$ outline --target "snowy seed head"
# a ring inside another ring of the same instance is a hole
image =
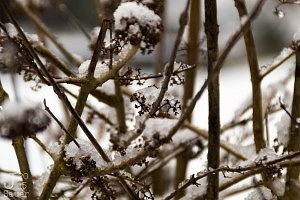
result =
[[[19,103],[9,103],[5,105],[4,104],[3,109],[0,113],[0,136],[6,138],[11,138],[16,135],[23,135],[25,138],[31,135],[42,131],[46,129],[50,123],[50,119],[46,112],[38,105],[27,105]]]
[[[3,73],[20,73],[22,69],[23,69],[27,66],[32,66],[34,63],[33,59],[30,55],[28,51],[19,40],[12,39],[7,37],[1,37],[0,35],[0,71]]]
[[[148,7],[140,3],[134,2],[127,2],[125,3],[121,3],[120,5],[114,13],[116,37],[121,41],[129,42],[132,45],[140,45],[140,50],[141,48],[142,53],[151,53],[156,45],[159,41],[160,37],[160,33],[163,29],[160,17],[154,13],[154,11],[149,9]]]
[[[1,30],[0,33],[0,71],[3,73],[19,73],[24,69],[32,66],[35,65],[33,57],[31,55],[28,50],[24,45],[16,30],[13,25],[8,23],[9,24],[5,24],[6,30]],[[39,40],[30,36],[32,35],[28,35],[28,39],[31,41],[32,40],[38,41]]]

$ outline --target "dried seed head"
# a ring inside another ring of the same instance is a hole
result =
[[[25,138],[31,135],[42,131],[46,129],[50,123],[50,119],[46,112],[38,105],[29,105],[13,102],[15,103],[10,103],[3,105],[3,109],[0,113],[0,136],[6,138],[11,138],[16,135],[23,135]]]
[[[115,30],[116,36],[118,40],[128,42],[132,45],[140,45],[140,50],[141,48],[142,53],[151,53],[156,45],[159,41],[161,32],[163,28],[161,22],[161,18],[146,6],[140,3],[134,2],[127,2],[121,4],[117,9],[114,14],[115,24]]]
[[[5,29],[7,30],[1,30],[0,33],[0,71],[4,73],[19,73],[26,68],[30,67],[34,65],[35,65],[34,60],[29,51],[23,43],[21,38],[19,36],[17,31],[14,27],[13,25],[8,23],[9,24],[5,24]],[[34,36],[26,34],[30,42],[38,42],[38,39]]]

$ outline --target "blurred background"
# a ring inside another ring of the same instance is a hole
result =
[[[262,13],[255,21],[252,26],[257,47],[258,54],[265,56],[273,56],[284,47],[289,45],[293,37],[293,35],[300,27],[299,19],[300,15],[300,6],[294,5],[283,5],[279,8],[284,12],[284,17],[280,17],[274,13],[276,5],[278,5],[279,0],[268,0],[264,5]],[[73,25],[65,14],[61,12],[55,7],[50,5],[50,7],[46,7],[40,14],[44,21],[49,27],[60,39],[65,46],[73,52],[84,57],[90,56],[90,52],[88,49],[88,41],[80,31]],[[178,28],[178,24],[179,16],[186,4],[186,0],[165,0],[165,13],[163,14],[164,22],[164,35],[162,43],[164,51],[163,58],[164,62],[167,62]],[[240,23],[237,11],[234,5],[234,1],[222,0],[218,0],[218,14],[220,29],[220,47],[224,46],[228,38],[237,28]],[[68,8],[77,18],[85,28],[88,33],[96,26],[99,26],[95,6],[95,1],[75,0],[65,0],[64,2]],[[233,50],[228,60],[233,59],[237,61],[244,59],[243,42],[242,40]],[[142,58],[137,57],[137,61],[145,66],[146,63],[149,66],[156,61],[151,58],[155,57],[155,53]],[[25,29],[29,32],[34,30],[32,24],[24,16],[19,16]],[[247,0],[248,10],[250,12],[252,5],[256,2]],[[201,37],[203,37],[203,22],[200,26]],[[202,22],[204,21],[203,6],[202,4]]]

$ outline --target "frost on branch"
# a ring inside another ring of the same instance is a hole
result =
[[[1,137],[7,138],[11,138],[15,135],[21,134],[25,137],[29,136],[38,132],[40,132],[46,129],[50,123],[50,119],[46,112],[38,105],[32,105],[21,103],[11,102],[13,103],[8,103],[3,106],[3,109],[0,113],[0,133]]]
[[[160,33],[162,30],[161,18],[157,15],[154,12],[144,5],[139,3],[133,2],[127,2],[125,3],[121,3],[117,9],[114,14],[115,24],[115,33],[117,38],[121,41],[128,42],[133,45],[137,45],[140,44],[140,48],[142,53],[146,53],[146,50],[148,50],[147,53],[151,53],[156,45],[159,41],[160,37]]]

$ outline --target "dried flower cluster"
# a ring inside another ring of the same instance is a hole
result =
[[[133,45],[139,45],[140,43],[140,48],[143,53],[151,53],[153,50],[155,45],[159,42],[160,34],[162,30],[162,25],[160,17],[147,7],[142,4],[135,2],[129,2],[125,3],[122,3],[116,10],[114,14],[115,22],[115,34],[119,41],[128,42]]]
[[[10,138],[14,137],[16,135],[21,135],[25,138],[29,136],[43,131],[48,127],[50,123],[50,119],[46,112],[38,105],[26,105],[18,103],[8,103],[3,106],[3,110],[0,113],[0,133],[1,137]]]

